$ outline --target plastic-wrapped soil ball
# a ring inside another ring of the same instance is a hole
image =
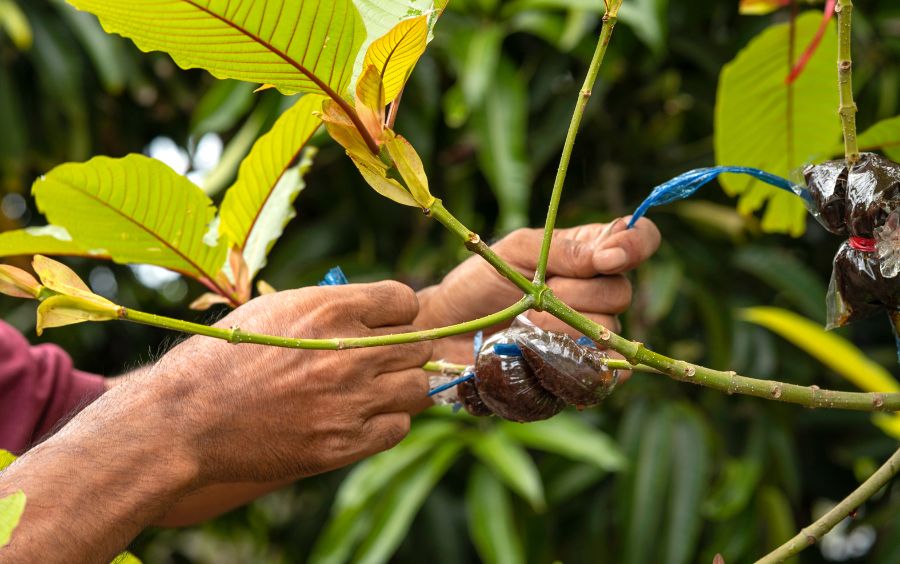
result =
[[[865,153],[851,170],[843,159],[807,167],[803,172],[810,195],[809,204],[813,215],[832,233],[848,237],[835,256],[828,298],[828,328],[838,327],[884,310],[891,316],[896,328],[900,317],[900,233],[897,228],[900,221],[900,165],[875,154]]]
[[[618,378],[615,371],[606,366],[607,353],[577,343],[565,334],[545,331],[520,316],[510,328],[494,335],[485,341],[476,359],[475,378],[458,387],[459,402],[473,415],[495,414],[506,419],[522,422],[542,420],[553,416],[570,404],[579,407],[595,405],[612,391]]]

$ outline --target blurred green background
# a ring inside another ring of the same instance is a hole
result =
[[[817,411],[717,393],[650,375],[636,375],[599,408],[528,426],[473,419],[440,409],[420,417],[407,444],[361,465],[301,482],[212,522],[186,530],[148,530],[131,547],[145,562],[381,562],[709,562],[720,551],[729,564],[758,558],[851,490],[897,447],[864,413]],[[216,81],[202,71],[180,71],[165,54],[141,54],[129,41],[103,34],[96,20],[55,0],[0,0],[0,230],[44,224],[28,195],[30,182],[59,163],[142,151],[168,159],[219,198],[251,144],[290,102],[271,91],[252,94],[253,85]],[[495,239],[517,227],[541,224],[569,117],[599,28],[599,0],[453,0],[405,93],[397,127],[422,154],[434,193],[471,228]],[[823,323],[825,292],[838,239],[811,222],[802,238],[761,234],[757,218],[738,216],[731,201],[713,185],[691,201],[651,212],[663,234],[662,249],[635,277],[635,304],[623,320],[626,335],[672,356],[762,378],[853,390],[839,374],[762,327],[740,320],[740,308],[771,304]],[[753,36],[788,13],[762,17],[738,16],[736,0],[627,0],[574,152],[560,214],[560,226],[607,220],[627,213],[657,184],[687,169],[713,164],[713,113],[719,71]],[[298,215],[275,248],[261,277],[279,289],[310,285],[339,263],[353,282],[397,278],[417,288],[435,282],[468,254],[458,241],[414,210],[394,205],[368,189],[338,147],[322,136],[320,153],[297,202]],[[900,113],[900,6],[891,0],[857,2],[854,61],[860,128]],[[127,323],[83,325],[34,338],[34,305],[3,299],[0,313],[34,340],[60,343],[81,368],[112,376],[154,359],[179,337]],[[887,488],[823,544],[804,553],[799,561],[900,562],[900,487]],[[68,260],[98,292],[147,311],[205,321],[221,313],[189,313],[186,306],[202,288],[156,270]],[[896,346],[883,316],[838,331],[897,377]]]

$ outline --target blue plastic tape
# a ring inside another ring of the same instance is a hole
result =
[[[317,284],[320,286],[331,286],[344,285],[349,283],[340,266],[336,266],[328,271],[325,275],[322,281]]]
[[[475,377],[474,373],[468,373],[456,379],[439,386],[429,391],[428,396],[430,397],[470,380]]]
[[[645,199],[635,211],[627,227],[632,228],[636,221],[645,215],[649,208],[684,199],[695,193],[699,188],[708,183],[723,173],[735,173],[746,174],[773,186],[799,195],[808,201],[810,197],[805,188],[793,185],[789,180],[755,168],[730,166],[711,167],[695,169],[682,174],[654,188],[650,195]]]
[[[523,355],[522,351],[520,347],[514,343],[499,343],[493,345],[493,352],[499,356],[520,357]]]

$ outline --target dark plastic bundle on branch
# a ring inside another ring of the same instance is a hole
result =
[[[828,296],[828,327],[839,327],[885,310],[891,318],[895,332],[900,330],[900,165],[876,154],[864,153],[860,161],[850,170],[843,159],[806,167],[803,172],[811,198],[809,202],[810,211],[826,229],[835,234],[848,237],[835,256]]]
[[[595,405],[611,393],[617,381],[617,373],[606,365],[608,354],[594,348],[580,344],[567,335],[542,330],[521,316],[507,329],[492,336],[484,342],[476,358],[475,378],[458,385],[457,392],[459,401],[469,413],[480,416],[494,414],[509,420],[524,422],[546,419],[560,412],[569,404],[580,408]]]

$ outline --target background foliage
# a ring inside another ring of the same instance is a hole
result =
[[[709,562],[719,550],[729,563],[747,561],[791,536],[825,500],[842,498],[896,447],[866,414],[812,411],[711,392],[639,374],[599,408],[528,426],[465,418],[439,410],[423,416],[404,446],[358,467],[304,481],[202,527],[178,531],[149,531],[132,548],[147,562],[335,561],[347,558],[400,561],[579,562]],[[28,190],[33,180],[61,162],[146,151],[179,156],[217,202],[252,143],[288,104],[277,93],[177,68],[165,54],[140,54],[129,41],[103,34],[95,20],[56,1],[0,1],[0,230],[41,224]],[[542,221],[566,124],[592,47],[600,3],[571,0],[453,0],[406,91],[397,127],[417,148],[430,175],[431,189],[471,228],[493,236]],[[694,200],[652,213],[664,234],[663,248],[636,276],[635,306],[625,318],[626,335],[682,359],[796,383],[852,390],[853,356],[841,372],[823,364],[747,318],[744,308],[770,304],[822,323],[829,264],[839,241],[811,222],[801,238],[761,234],[759,219],[736,214],[734,202],[712,186]],[[563,225],[606,220],[627,213],[654,185],[690,168],[713,164],[716,91],[720,71],[756,34],[784,16],[738,17],[736,2],[717,0],[675,3],[659,0],[627,1],[575,150],[560,216]],[[312,284],[336,263],[356,282],[394,277],[418,287],[432,283],[467,254],[454,238],[411,210],[394,205],[366,188],[337,145],[318,139],[321,149],[297,203],[298,215],[272,253],[261,276],[278,289]],[[860,129],[900,113],[900,6],[886,0],[861,2],[855,16],[855,77]],[[46,338],[65,346],[83,369],[114,375],[155,357],[174,337],[136,325],[89,325],[49,332]],[[88,261],[70,261],[97,292],[142,309],[206,321],[214,314],[187,314],[184,307],[203,289],[157,272]],[[861,511],[858,521],[822,545],[832,559],[880,562],[900,561],[900,505],[895,486]],[[897,377],[895,349],[884,319],[876,318],[839,332]],[[835,112],[803,125],[813,143],[838,144]],[[33,337],[33,305],[2,301],[0,314]],[[218,138],[225,143],[221,158],[208,162],[203,142],[214,148]],[[824,552],[811,550],[800,560],[818,562]],[[728,138],[746,134],[737,126]]]

